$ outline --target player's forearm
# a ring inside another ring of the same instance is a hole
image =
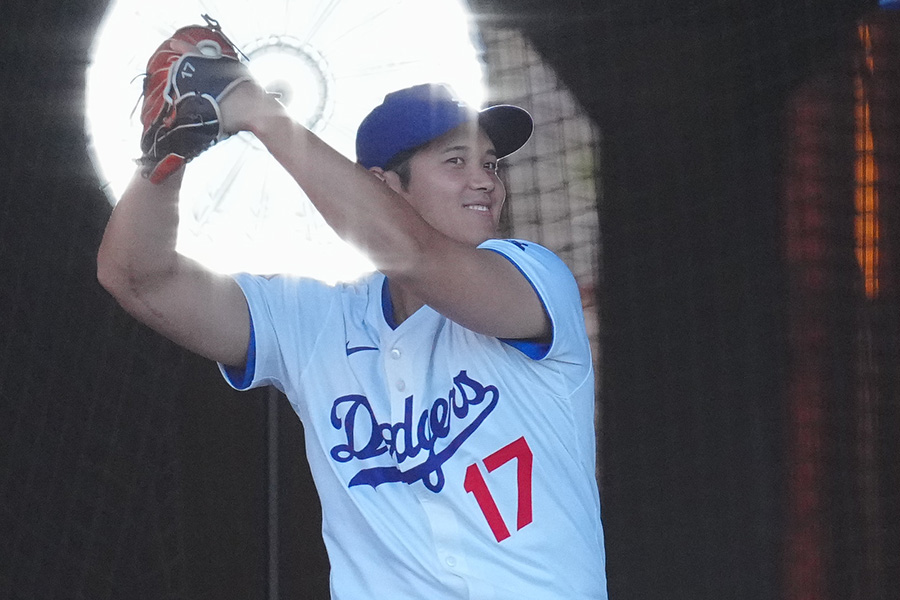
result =
[[[419,238],[424,238],[431,229],[411,206],[374,175],[336,151],[312,133],[285,115],[270,115],[257,121],[251,130],[298,183],[332,228],[345,240],[361,248],[383,272],[403,271],[414,262],[421,249]]]
[[[106,229],[98,254],[98,278],[103,286],[121,301],[123,295],[140,293],[142,287],[149,286],[174,271],[177,260],[175,249],[178,221],[178,193],[182,173],[177,173],[159,185],[151,183],[139,175],[135,175],[113,212]]]

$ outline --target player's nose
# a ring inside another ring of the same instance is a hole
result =
[[[496,188],[497,182],[496,174],[492,171],[483,167],[479,166],[471,168],[470,180],[469,178],[471,189],[482,190],[490,194]]]

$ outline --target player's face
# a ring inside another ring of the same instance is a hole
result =
[[[457,240],[477,245],[496,235],[502,207],[505,199],[505,189],[497,173],[497,159],[493,144],[481,128],[474,124],[459,127],[430,143],[411,158],[409,186],[402,193],[425,220],[436,229]]]

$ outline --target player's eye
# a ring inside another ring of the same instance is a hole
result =
[[[499,166],[498,162],[493,161],[489,161],[484,164],[484,168],[489,171],[496,173],[498,170]]]
[[[458,156],[454,156],[454,157],[449,158],[447,162],[448,162],[455,165],[462,165],[464,164],[464,160],[463,158]]]

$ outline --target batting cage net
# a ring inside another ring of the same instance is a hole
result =
[[[503,233],[541,243],[556,251],[575,273],[582,293],[596,365],[599,469],[611,599],[888,600],[900,591],[900,106],[900,13],[896,2],[868,0],[557,1],[469,0],[475,44],[482,51],[490,102],[516,103],[532,111],[538,129],[532,142],[502,167],[509,194]],[[96,252],[110,209],[88,156],[83,110],[90,46],[109,4],[104,0],[38,1],[0,5],[0,132],[0,457],[0,598],[21,599],[328,598],[328,563],[318,532],[321,510],[303,458],[303,432],[286,403],[279,400],[275,437],[265,390],[239,395],[225,385],[214,367],[132,321],[96,283]]]

